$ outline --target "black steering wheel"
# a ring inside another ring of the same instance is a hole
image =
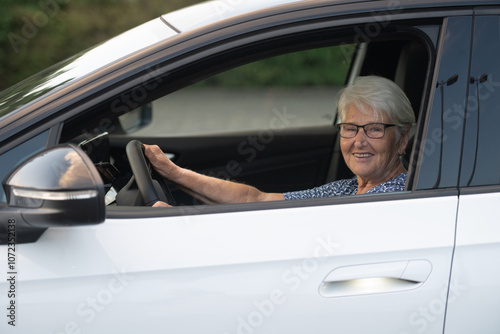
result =
[[[137,140],[131,140],[126,147],[126,152],[128,160],[138,188],[141,195],[146,206],[151,206],[158,201],[163,201],[170,205],[175,205],[175,201],[165,180],[159,175],[158,175],[145,156],[143,144]]]

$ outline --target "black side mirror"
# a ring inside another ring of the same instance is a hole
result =
[[[40,236],[46,228],[58,226],[73,226],[97,224],[103,222],[105,217],[104,186],[96,168],[86,154],[79,148],[73,145],[66,145],[47,150],[32,157],[20,165],[4,180],[3,185],[7,198],[7,207],[0,210],[0,243],[4,242],[3,237],[6,230],[6,223],[15,221],[18,240],[25,234],[26,242],[32,241]]]

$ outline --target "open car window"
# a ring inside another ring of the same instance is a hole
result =
[[[64,127],[61,140],[78,142],[107,133],[109,154],[105,154],[117,175],[107,184],[112,198],[130,180],[131,172],[124,150],[126,143],[135,138],[146,144],[157,144],[180,166],[205,174],[249,184],[267,192],[283,192],[307,189],[340,179],[353,178],[352,174],[345,165],[339,149],[337,131],[335,127],[337,95],[342,86],[360,75],[380,75],[395,81],[408,95],[418,118],[422,111],[427,79],[432,70],[433,57],[440,26],[436,21],[428,25],[393,27],[369,39],[359,40],[359,27],[320,31],[306,35],[282,36],[273,40],[265,40],[206,57],[190,64],[174,68],[165,76],[149,76],[148,81],[128,92],[124,92],[80,117],[72,119]],[[174,196],[180,205],[191,205],[200,203],[174,187]],[[410,142],[406,159],[410,159],[413,144]]]

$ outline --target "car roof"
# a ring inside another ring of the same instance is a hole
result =
[[[188,7],[163,15],[162,19],[179,32],[186,32],[212,23],[252,12],[292,3],[310,1],[312,0],[245,0],[228,0],[224,1],[218,0],[216,1],[208,1]]]
[[[177,31],[182,32],[188,31],[217,22],[253,12],[270,9],[282,5],[288,5],[298,3],[317,6],[337,4],[345,4],[373,2],[381,2],[384,0],[216,0],[214,1],[208,1],[188,7],[163,15],[162,18],[167,24]],[[488,3],[498,3],[498,0],[483,1],[477,0],[441,0],[423,1],[414,1],[414,3],[421,3],[424,7],[455,6]],[[393,0],[390,5],[394,8],[402,4],[400,0]]]

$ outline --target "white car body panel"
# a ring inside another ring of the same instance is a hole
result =
[[[108,220],[103,224],[91,227],[51,228],[35,243],[19,245],[17,249],[19,319],[25,318],[31,321],[19,321],[16,330],[25,333],[135,333],[139,332],[214,333],[291,333],[387,333],[396,331],[411,333],[425,328],[426,333],[443,333],[444,301],[447,292],[455,230],[457,197],[434,198],[347,204],[150,219]],[[429,263],[432,268],[415,266],[403,278],[422,278],[423,284],[397,279],[402,266],[409,261],[416,263]],[[344,274],[339,282],[323,283],[326,277],[337,270]],[[342,297],[327,294],[331,286],[338,291],[350,291]],[[12,327],[5,321],[0,323],[1,333],[12,333]],[[8,282],[2,281],[0,295],[7,295]],[[0,260],[0,267],[8,266],[4,255]],[[368,291],[365,284],[372,284]]]
[[[497,333],[500,326],[500,318],[497,313],[500,308],[500,292],[497,287],[500,280],[500,266],[497,262],[500,258],[500,220],[496,208],[500,200],[500,193],[492,193],[488,194],[466,195],[460,196],[460,202],[457,229],[456,248],[453,263],[452,280],[459,283],[461,289],[461,293],[449,299],[447,314],[446,329],[445,333]]]

